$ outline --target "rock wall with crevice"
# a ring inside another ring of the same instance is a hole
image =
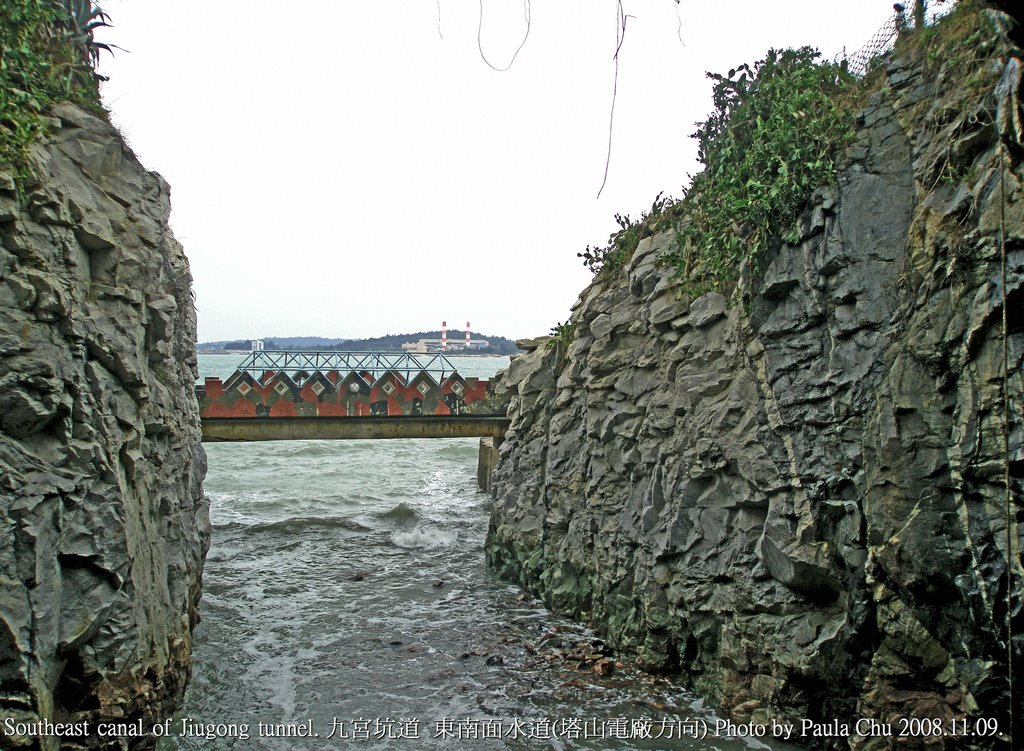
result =
[[[188,263],[169,227],[169,186],[159,175],[145,171],[112,126],[68,104],[54,110],[50,140],[32,147],[31,177],[20,200],[11,174],[0,174],[0,715],[15,722],[152,721],[170,714],[179,704],[190,673],[191,631],[197,620],[202,564],[209,540],[208,508],[201,487],[206,468],[193,385],[196,377],[195,317]],[[11,737],[5,733],[0,746],[39,749],[123,747],[106,738]]]
[[[552,608],[585,618],[651,670],[679,671],[735,720],[848,722],[849,732],[801,742],[837,748],[887,749],[894,739],[861,737],[853,731],[855,718],[999,719],[1003,738],[909,738],[902,745],[941,748],[1006,747],[1010,718],[1024,716],[1019,687],[1011,709],[1007,667],[1022,665],[1020,517],[1024,514],[1024,149],[1021,145],[1020,56],[1003,37],[1005,18],[988,12],[981,38],[994,50],[967,89],[942,79],[943,66],[922,56],[891,60],[884,84],[857,117],[857,135],[836,185],[818,190],[799,219],[799,240],[775,252],[760,275],[740,281],[751,302],[733,304],[718,293],[689,298],[660,259],[674,247],[671,232],[645,239],[617,278],[597,278],[573,308],[573,342],[539,341],[511,363],[501,382],[511,392],[510,425],[493,481],[495,501],[485,550],[493,568],[541,595]]]

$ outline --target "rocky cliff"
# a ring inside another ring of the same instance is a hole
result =
[[[1020,520],[1024,499],[1024,173],[1020,101],[1021,61],[1001,32],[1006,19],[989,12],[972,43],[985,50],[969,80],[950,84],[943,64],[919,52],[887,62],[884,82],[857,117],[857,135],[836,185],[820,189],[799,218],[799,238],[778,250],[761,273],[741,280],[742,304],[713,293],[691,299],[660,260],[674,247],[672,232],[645,239],[618,276],[598,278],[574,306],[572,343],[551,339],[513,361],[503,380],[511,393],[512,427],[500,451],[487,551],[492,567],[541,595],[550,606],[585,618],[651,670],[679,671],[737,721],[837,720],[850,726],[836,737],[801,741],[835,747],[1005,747],[1010,717],[1024,714],[1019,687],[1011,707],[1007,665],[1022,665]],[[999,720],[1003,738],[860,738],[852,720],[863,717],[896,723],[900,717]]]
[[[181,699],[190,669],[191,630],[195,622],[202,563],[209,537],[207,506],[200,486],[206,471],[193,386],[196,374],[194,309],[188,263],[168,227],[169,187],[158,175],[145,171],[110,125],[67,104],[55,110],[50,141],[32,147],[31,176],[20,201],[11,174],[0,174],[0,682],[0,717],[17,722],[152,721],[169,713]],[[3,747],[58,749],[57,737],[27,738],[3,732]],[[60,748],[122,747],[121,742],[96,737],[94,730],[87,738],[65,738]]]

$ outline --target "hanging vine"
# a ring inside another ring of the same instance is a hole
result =
[[[619,56],[624,40],[628,16],[625,13],[621,0],[617,0],[616,33],[616,48],[613,56],[614,66],[613,90],[609,121],[608,144],[603,179],[597,195],[599,199],[607,182],[611,154],[615,107],[617,96],[617,88],[619,69]]]
[[[500,68],[491,63],[487,58],[484,52],[482,44],[483,10],[483,0],[479,0],[479,5],[480,9],[477,39],[480,56],[487,65],[496,71],[501,72],[505,72],[510,69],[529,37],[531,28],[531,11],[530,0],[524,0],[524,15],[526,23],[526,28],[523,39],[506,67]]]

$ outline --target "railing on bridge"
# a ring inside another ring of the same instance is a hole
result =
[[[444,355],[418,356],[406,353],[266,350],[248,353],[228,379],[208,378],[196,390],[202,418],[447,416],[464,414],[504,416],[504,409],[492,396],[489,381],[476,378],[464,378]]]
[[[371,383],[389,371],[401,376],[406,383],[420,373],[428,375],[439,385],[458,370],[444,355],[438,354],[422,358],[410,353],[393,353],[293,350],[262,350],[250,352],[238,366],[238,370],[258,376],[271,371],[289,374],[294,378],[306,379],[314,372],[350,372],[362,374]]]

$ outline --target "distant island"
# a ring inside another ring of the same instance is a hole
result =
[[[430,353],[441,351],[442,331],[437,330],[405,334],[387,335],[375,338],[359,339],[331,338],[313,336],[303,337],[270,337],[257,340],[246,339],[203,342],[197,344],[196,350],[203,353],[249,351],[259,348],[270,350],[289,350],[312,349],[330,351],[360,351]],[[450,354],[512,355],[518,351],[513,340],[502,337],[488,336],[471,331],[468,347],[465,330],[448,330],[445,353]]]

